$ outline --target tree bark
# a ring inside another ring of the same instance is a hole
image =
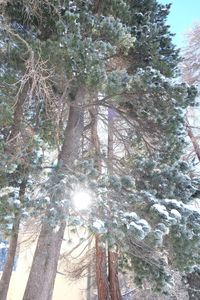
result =
[[[86,298],[87,300],[91,300],[92,286],[92,267],[90,263],[88,264],[87,273],[88,271],[87,278],[87,294]],[[92,241],[90,240],[88,240],[88,250],[89,254],[92,248]]]
[[[11,277],[14,264],[14,261],[16,253],[18,238],[19,228],[20,220],[19,218],[15,218],[15,222],[13,225],[10,240],[8,252],[6,262],[3,271],[0,283],[0,299],[2,300],[6,300],[9,287],[9,285]]]
[[[24,295],[23,300],[51,300],[52,298],[55,279],[56,278],[57,268],[62,241],[66,225],[64,221],[60,223],[59,230],[55,232],[48,223],[43,223],[42,226],[34,256],[33,261],[28,280]],[[75,101],[72,104],[69,111],[69,115],[67,125],[65,130],[63,146],[59,155],[58,166],[58,174],[66,172],[67,168],[73,166],[74,161],[78,156],[80,141],[83,130],[83,112],[82,105],[85,94],[85,90],[83,88],[79,88],[77,92]]]
[[[111,108],[109,108],[108,111],[108,138],[107,155],[108,158],[107,165],[109,175],[113,175],[113,160],[114,152],[113,148],[114,138],[114,127],[113,129],[114,123],[114,115],[115,113],[113,109]]]
[[[111,300],[109,286],[108,278],[107,273],[107,263],[106,251],[101,245],[99,236],[96,235],[95,239],[96,255],[96,280],[98,295],[98,299],[101,300]]]
[[[0,300],[6,300],[13,268],[14,266],[14,262],[17,248],[19,231],[20,221],[20,217],[19,213],[15,213],[15,220],[13,224],[10,239],[7,257],[1,278],[0,283]],[[16,142],[17,137],[20,132],[24,109],[23,107],[26,100],[27,95],[29,87],[28,81],[19,94],[17,102],[15,107],[14,114],[13,123],[8,140],[8,147],[4,150],[12,155],[16,155],[17,140]],[[25,194],[26,186],[26,177],[20,185],[19,196],[20,200],[22,201]]]
[[[60,249],[64,233],[65,227],[65,222],[60,227],[58,232],[54,232],[52,228],[47,224],[43,224],[41,230],[38,240],[37,245],[34,256],[31,269],[23,299],[30,300],[49,300],[52,298],[55,276],[56,278],[57,264],[59,257]]]
[[[6,300],[7,298],[8,291],[13,268],[14,266],[15,257],[17,249],[18,243],[19,230],[20,222],[20,213],[15,213],[15,220],[12,227],[11,235],[10,240],[7,257],[0,282],[0,299],[2,300]],[[25,178],[20,185],[19,198],[22,203],[25,194],[27,181],[26,178]]]
[[[109,278],[109,282],[110,290],[111,300],[122,300],[122,297],[119,284],[118,273],[118,254],[115,252],[108,250],[108,260]]]
[[[119,282],[118,275],[118,255],[117,253],[110,250],[108,244],[108,268],[109,276],[108,274],[111,299],[112,300],[121,300],[122,298]],[[109,109],[108,114],[108,164],[107,162],[108,169],[108,173],[113,176],[113,161],[114,151],[113,147],[114,143],[114,123],[115,111],[112,110],[114,109]],[[109,213],[112,214],[112,211]],[[110,207],[112,207],[111,204]]]
[[[90,108],[89,113],[90,111],[91,121],[91,148],[94,153],[94,161],[96,169],[101,173],[102,166],[100,152],[100,141],[99,139],[97,127],[98,127],[98,122],[97,118],[98,112],[98,107],[96,106],[94,106]]]
[[[108,278],[107,271],[107,264],[106,249],[101,246],[100,241],[101,239],[99,235],[96,235],[95,239],[96,259],[96,282],[97,286],[98,298],[100,300],[111,300],[110,295]],[[91,145],[94,150],[95,158],[95,165],[100,174],[101,172],[101,167],[100,148],[100,144],[97,127],[98,125],[97,114],[98,116],[98,107],[95,106],[90,108],[90,115],[92,120],[91,133]]]

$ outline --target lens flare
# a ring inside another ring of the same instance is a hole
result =
[[[80,210],[87,210],[91,204],[91,194],[90,196],[89,192],[85,191],[78,191],[73,193],[72,198],[75,209]]]

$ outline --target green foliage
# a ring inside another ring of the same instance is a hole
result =
[[[187,174],[188,166],[186,170],[183,170],[183,165],[182,161],[178,162],[171,166],[167,165],[163,165],[156,161],[151,159],[138,159],[135,163],[134,171],[137,177],[136,185],[139,190],[148,190],[151,194],[156,196],[157,198],[164,199],[172,199],[181,200],[185,203],[189,202],[196,189],[193,185],[191,180]]]
[[[152,264],[147,262],[144,260],[137,258],[133,258],[132,261],[135,271],[135,283],[140,286],[142,287],[143,282],[147,277],[149,282],[152,282],[154,291],[162,292],[162,293],[167,295],[170,294],[170,290],[173,286],[173,279],[168,269],[168,272],[163,262],[161,260],[160,265],[155,264],[158,262],[153,263],[153,261],[152,260]]]

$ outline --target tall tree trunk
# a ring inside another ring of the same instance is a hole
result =
[[[110,295],[108,278],[107,273],[107,261],[106,250],[101,244],[101,240],[100,236],[96,235],[95,239],[96,259],[96,282],[97,286],[98,298],[100,300],[111,300]],[[101,174],[101,169],[100,148],[100,144],[97,127],[98,125],[97,114],[98,116],[98,107],[95,106],[90,109],[90,113],[92,121],[91,132],[91,140],[92,148],[94,149],[95,157],[95,163],[96,167]]]
[[[122,297],[119,284],[118,273],[118,254],[115,252],[108,250],[108,260],[109,278],[109,284],[110,288],[111,300],[121,300],[122,298]]]
[[[106,252],[105,250],[101,245],[99,236],[96,235],[95,239],[96,255],[96,280],[98,295],[98,299],[101,300],[111,300],[109,286],[108,278],[107,273],[107,261]]]
[[[56,278],[57,264],[59,258],[60,250],[65,228],[65,222],[60,226],[59,231],[55,232],[53,230],[48,224],[43,224],[41,230],[38,240],[37,245],[34,256],[31,269],[23,299],[30,300],[49,300],[52,298],[55,276]]]
[[[112,300],[121,300],[122,298],[119,282],[118,275],[118,255],[117,253],[110,250],[109,249],[109,244],[108,247],[108,268],[109,276],[108,274],[111,299]],[[109,109],[108,112],[108,164],[107,162],[108,170],[109,175],[113,175],[113,161],[114,151],[113,147],[114,143],[114,122],[115,112],[113,109]],[[109,213],[112,214],[112,211]],[[111,204],[110,207],[112,207]]]
[[[54,284],[57,271],[57,266],[59,258],[60,250],[65,229],[66,223],[62,221],[58,231],[53,230],[49,224],[43,222],[37,244],[30,273],[24,295],[23,300],[51,300],[53,292]],[[66,172],[67,167],[72,167],[75,159],[78,157],[81,136],[83,131],[83,110],[81,106],[85,95],[85,91],[83,88],[79,88],[77,92],[75,101],[72,102],[73,106],[70,107],[67,125],[64,136],[64,141],[59,157],[58,165],[59,167],[57,174]]]
[[[17,248],[20,222],[20,217],[19,213],[15,213],[15,217],[14,222],[12,228],[7,256],[3,271],[0,282],[0,300],[6,300],[7,298],[8,291],[14,265],[15,257]],[[8,146],[5,150],[11,155],[15,155],[16,151],[17,143],[17,137],[20,133],[22,120],[23,118],[24,106],[29,88],[28,81],[19,94],[15,108],[13,122],[8,140]],[[24,197],[26,188],[26,184],[27,182],[25,178],[20,185],[19,194],[19,198],[22,202]]]

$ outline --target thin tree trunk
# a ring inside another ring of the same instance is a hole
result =
[[[60,225],[59,230],[55,232],[49,224],[43,222],[34,256],[32,265],[27,284],[24,295],[23,300],[51,300],[52,298],[55,279],[56,278],[57,268],[61,246],[66,224],[63,221]],[[85,91],[82,87],[77,92],[76,98],[73,102],[73,106],[70,107],[68,121],[64,136],[64,141],[59,157],[58,165],[59,167],[57,175],[65,173],[68,167],[72,167],[75,159],[78,157],[81,136],[83,131],[83,110],[81,106],[85,95]]]
[[[108,247],[108,268],[109,276],[108,274],[111,299],[112,300],[121,300],[122,298],[119,282],[118,275],[118,255],[117,253],[110,250],[109,249],[109,244]],[[115,113],[116,112],[111,109],[109,109],[108,114],[108,164],[107,162],[108,170],[109,175],[113,175],[113,161],[114,151],[113,147],[114,143],[114,121]]]
[[[87,275],[87,300],[91,300],[92,284],[92,268],[91,264],[89,264],[87,270],[88,274]],[[92,247],[92,242],[89,238],[88,243],[88,251],[90,254]]]
[[[19,228],[20,220],[17,218],[15,218],[15,222],[13,225],[10,240],[8,252],[6,262],[3,271],[0,283],[0,299],[2,300],[6,300],[10,282],[11,277],[14,264],[14,261],[16,253],[18,238]]]
[[[187,129],[188,135],[193,145],[194,150],[199,161],[200,161],[200,148],[198,142],[197,142],[195,137],[192,131],[192,130],[189,125],[187,125]]]
[[[6,300],[8,292],[10,281],[12,275],[12,271],[14,266],[14,262],[17,248],[19,231],[20,219],[19,213],[15,213],[15,219],[12,228],[9,245],[8,252],[5,264],[1,278],[0,283],[0,300]],[[8,140],[8,147],[4,150],[14,156],[16,152],[17,143],[16,139],[20,132],[24,109],[24,103],[25,103],[29,87],[27,82],[18,96],[18,100],[15,107],[13,122]],[[20,200],[22,201],[25,194],[26,186],[26,179],[24,179],[20,185],[19,196]]]
[[[114,131],[113,133],[114,127],[113,129],[114,123],[114,113],[113,109],[109,108],[108,111],[108,147],[107,151],[108,163],[107,161],[108,173],[111,175],[113,175],[113,160],[114,152],[113,148],[114,138]]]
[[[13,268],[14,266],[15,258],[17,249],[19,232],[20,220],[20,215],[19,213],[15,213],[15,219],[12,228],[9,246],[6,261],[0,282],[0,299],[2,300],[6,300],[7,298],[8,291]],[[23,202],[23,199],[25,195],[26,188],[27,182],[26,178],[25,178],[20,185],[19,196],[20,201]]]

